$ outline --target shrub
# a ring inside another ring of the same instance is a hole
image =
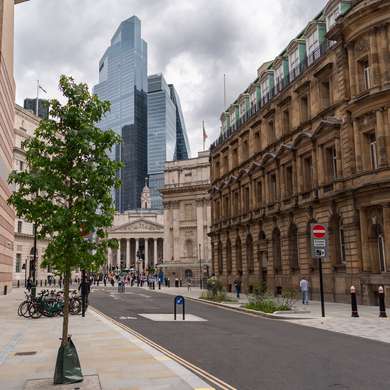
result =
[[[281,298],[275,298],[270,294],[266,292],[264,285],[259,285],[254,289],[254,293],[249,296],[249,303],[245,306],[246,308],[261,311],[268,313],[272,313],[276,311],[285,311],[290,310],[294,302],[295,302],[296,294],[295,290],[285,290]]]

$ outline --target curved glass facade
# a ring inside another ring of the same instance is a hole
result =
[[[99,63],[99,82],[92,91],[100,98],[111,102],[111,109],[98,125],[102,130],[112,129],[122,136],[122,144],[111,151],[111,158],[123,161],[124,167],[118,173],[122,181],[121,189],[115,192],[114,197],[116,209],[121,212],[140,207],[140,197],[147,172],[147,44],[141,37],[141,21],[135,15],[121,23],[111,40],[111,44],[102,57]]]

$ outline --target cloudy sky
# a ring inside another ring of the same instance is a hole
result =
[[[16,7],[15,24],[15,77],[17,85],[17,102],[22,105],[24,97],[36,97],[36,80],[39,79],[50,97],[58,96],[57,82],[60,74],[72,75],[79,81],[85,81],[92,87],[98,80],[98,62],[120,22],[134,14],[140,18],[142,23],[142,35],[148,44],[148,74],[163,72],[168,82],[174,84],[180,96],[193,155],[202,148],[201,124],[204,119],[211,143],[219,132],[219,117],[223,109],[223,74],[227,74],[227,103],[232,102],[256,77],[256,70],[265,61],[272,59],[282,51],[287,45],[325,5],[326,0],[31,0]]]

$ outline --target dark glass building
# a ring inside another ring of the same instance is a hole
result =
[[[48,119],[49,115],[49,104],[48,100],[42,99],[38,99],[38,117],[39,117],[43,119]],[[24,99],[24,109],[32,111],[36,116],[36,103],[37,99],[35,98],[28,98]]]
[[[162,199],[159,191],[164,185],[164,172],[165,162],[180,158],[181,159],[187,159],[190,154],[183,116],[178,95],[173,86],[167,84],[162,74],[148,76],[148,166],[149,184],[152,208],[157,209],[163,209]]]
[[[121,188],[113,194],[116,209],[121,212],[140,207],[140,197],[147,174],[147,44],[141,37],[141,22],[135,15],[121,23],[111,40],[111,44],[104,53],[99,63],[99,83],[94,87],[94,91],[100,98],[111,102],[111,110],[98,125],[102,130],[112,129],[122,136],[122,143],[111,150],[111,158],[122,161],[125,166],[117,173],[123,182]]]

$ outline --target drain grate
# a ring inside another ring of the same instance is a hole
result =
[[[27,356],[34,355],[38,352],[34,351],[29,351],[25,352],[19,352],[15,353],[15,356]]]

